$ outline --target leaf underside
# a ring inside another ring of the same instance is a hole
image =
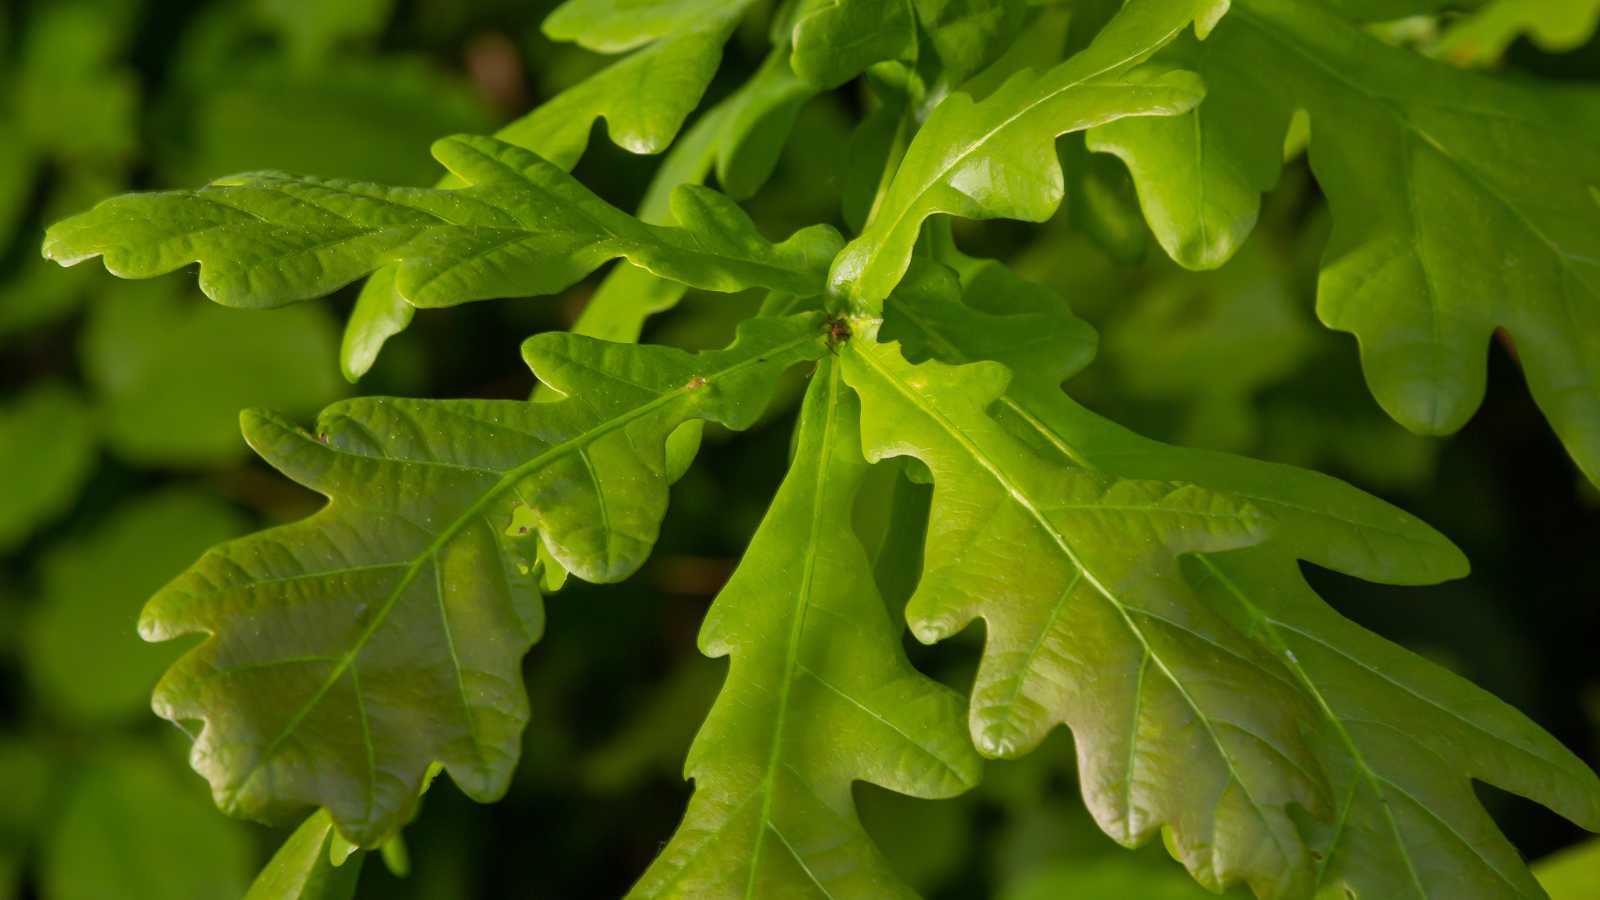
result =
[[[731,348],[694,355],[669,348],[611,344],[556,332],[530,338],[524,352],[536,375],[569,398],[555,403],[357,399],[328,408],[310,434],[266,413],[247,413],[243,424],[251,445],[279,470],[332,500],[314,517],[217,547],[150,601],[139,624],[143,636],[156,641],[202,631],[212,636],[174,665],[156,692],[157,713],[175,721],[205,720],[191,757],[225,811],[278,821],[314,804],[328,808],[341,832],[364,847],[379,844],[403,825],[430,762],[440,761],[468,795],[486,801],[503,794],[516,761],[527,713],[519,660],[543,629],[538,581],[542,557],[589,581],[614,582],[636,570],[654,542],[668,497],[667,439],[683,423],[703,418],[740,430],[756,420],[782,370],[823,353],[817,316],[746,322]]]

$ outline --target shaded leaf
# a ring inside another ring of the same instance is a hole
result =
[[[0,549],[10,549],[26,538],[35,528],[66,511],[93,470],[96,453],[96,435],[89,412],[75,392],[46,380],[35,384],[0,409]]]
[[[143,602],[208,549],[242,533],[246,526],[237,513],[204,494],[174,490],[141,498],[118,508],[93,531],[72,541],[50,547],[40,564],[41,596],[26,625],[23,649],[29,683],[39,700],[61,719],[104,725],[118,725],[148,717],[150,692],[183,647],[149,645],[140,640],[136,625]]]
[[[204,719],[190,762],[211,781],[218,804],[231,813],[276,820],[315,804],[327,808],[343,835],[365,847],[380,845],[406,822],[431,761],[440,761],[465,793],[483,802],[506,790],[528,714],[519,661],[543,628],[540,552],[587,581],[619,581],[640,566],[655,539],[667,500],[667,442],[683,422],[707,418],[737,430],[754,423],[784,368],[822,354],[819,323],[814,315],[750,321],[730,349],[693,355],[667,348],[615,344],[551,332],[530,339],[523,352],[540,379],[568,397],[558,403],[353,399],[324,410],[312,434],[259,410],[244,415],[245,436],[269,463],[332,500],[317,516],[220,546],[149,601],[139,626],[150,641],[203,632],[213,636],[174,665],[157,689],[156,711],[173,721]]]
[[[463,79],[452,78],[415,59],[338,59],[307,74],[274,58],[205,75],[204,80],[188,87],[196,95],[188,108],[189,120],[181,149],[171,155],[177,183],[199,183],[237,172],[271,169],[349,180],[422,185],[437,180],[441,170],[426,148],[442,135],[488,131],[493,123],[483,102]]]
[[[1491,0],[1467,16],[1451,25],[1428,50],[1458,66],[1483,66],[1498,62],[1509,45],[1518,37],[1525,34],[1542,50],[1558,53],[1573,50],[1581,46],[1593,35],[1600,20],[1600,3],[1595,0]]]
[[[1058,136],[1126,116],[1173,115],[1193,108],[1205,91],[1191,72],[1131,70],[1198,17],[1207,29],[1222,10],[1208,0],[1132,0],[1098,35],[1086,50],[1043,74],[1024,68],[979,103],[958,92],[937,107],[912,141],[872,223],[837,258],[830,274],[830,290],[874,313],[905,271],[924,219],[938,212],[970,218],[1006,217],[1043,222],[1053,214],[1063,195],[1062,173],[1053,147]]]
[[[1310,164],[1331,207],[1335,229],[1323,257],[1317,311],[1326,325],[1358,335],[1369,387],[1385,410],[1408,429],[1425,434],[1452,433],[1469,418],[1483,397],[1487,343],[1496,327],[1503,327],[1516,343],[1531,392],[1572,454],[1590,478],[1600,477],[1600,363],[1591,311],[1600,308],[1600,205],[1600,91],[1497,79],[1459,70],[1381,41],[1319,1],[1241,0],[1207,42],[1177,46],[1175,59],[1196,67],[1209,85],[1206,104],[1181,118],[1117,123],[1091,133],[1091,144],[1128,160],[1151,224],[1169,254],[1189,267],[1212,267],[1226,260],[1254,225],[1261,191],[1277,180],[1285,132],[1296,109],[1310,113]]]
[[[223,463],[239,458],[248,451],[238,432],[238,410],[259,405],[291,416],[310,415],[345,392],[333,369],[336,350],[334,326],[324,309],[310,305],[274,311],[233,310],[181,296],[179,284],[169,280],[116,286],[96,301],[80,338],[83,367],[99,398],[107,442],[120,457],[146,464],[201,465]]]
[[[858,822],[851,797],[851,782],[862,779],[914,796],[948,798],[976,784],[980,763],[960,727],[961,698],[912,669],[873,583],[871,565],[850,524],[854,496],[867,467],[855,425],[859,409],[836,364],[826,359],[813,378],[802,411],[795,461],[734,576],[716,599],[701,630],[700,647],[709,656],[732,655],[727,681],[692,748],[684,772],[697,783],[685,822],[629,896],[643,898],[746,894],[841,898],[915,897],[889,868]]]
[[[1312,746],[1334,785],[1339,811],[1330,827],[1311,829],[1318,852],[1318,883],[1327,896],[1523,898],[1541,900],[1545,895],[1515,847],[1501,833],[1474,793],[1471,780],[1483,781],[1541,803],[1590,830],[1600,829],[1600,779],[1577,757],[1521,713],[1471,683],[1339,616],[1306,585],[1292,559],[1260,547],[1187,559],[1185,568],[1197,590],[1286,662],[1324,714]]]
[[[133,757],[94,764],[81,775],[64,802],[42,852],[41,894],[56,900],[235,900],[246,890],[251,847],[239,824],[223,819],[163,765],[151,759]]]
[[[254,0],[253,6],[258,16],[278,29],[289,46],[291,55],[303,66],[321,62],[342,40],[376,37],[388,20],[394,0]]]
[[[684,228],[653,227],[617,211],[559,169],[534,154],[492,138],[458,137],[437,142],[434,153],[471,185],[457,190],[394,188],[265,173],[243,176],[197,190],[123,195],[58,224],[47,233],[45,255],[69,265],[103,253],[108,270],[123,277],[150,277],[199,260],[201,289],[221,304],[248,307],[278,306],[327,293],[390,262],[399,262],[395,290],[413,306],[446,306],[477,299],[550,293],[564,289],[606,261],[622,255],[658,274],[709,290],[736,291],[758,286],[804,294],[820,293],[822,269],[840,246],[832,227],[816,225],[777,245],[764,241],[739,207],[710,190],[686,184],[673,193],[673,212]]]

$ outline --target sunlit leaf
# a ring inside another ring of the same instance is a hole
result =
[[[108,270],[123,277],[150,277],[199,260],[201,289],[221,304],[245,307],[273,307],[325,294],[390,262],[400,262],[394,289],[413,306],[447,306],[478,299],[551,293],[563,289],[608,260],[622,256],[660,275],[709,290],[736,291],[758,286],[808,295],[820,293],[823,270],[841,243],[836,231],[825,224],[808,228],[780,245],[765,241],[738,207],[710,190],[686,184],[673,193],[673,213],[684,227],[666,228],[644,224],[606,204],[564,172],[534,154],[492,138],[458,137],[437,142],[434,153],[471,185],[454,191],[396,188],[263,173],[244,175],[197,190],[123,195],[54,226],[47,235],[45,255],[69,265],[102,254]]]
[[[877,310],[905,271],[924,219],[938,212],[978,219],[1004,217],[1043,222],[1053,214],[1063,195],[1062,177],[1054,146],[1056,137],[1126,116],[1173,115],[1192,109],[1205,92],[1195,75],[1184,71],[1131,70],[1198,17],[1207,29],[1223,9],[1207,0],[1132,0],[1086,50],[1044,73],[1023,69],[981,102],[956,93],[935,109],[912,142],[870,226],[834,261],[829,289],[871,312]]]
[[[732,580],[719,595],[702,627],[700,646],[707,655],[733,657],[726,684],[690,752],[684,771],[697,785],[683,825],[630,895],[638,899],[751,893],[823,898],[915,897],[891,870],[858,823],[851,796],[851,782],[862,779],[914,796],[947,798],[976,784],[980,763],[960,726],[961,698],[916,672],[905,658],[895,629],[874,587],[870,563],[851,526],[851,504],[867,466],[861,450],[856,400],[831,359],[816,371],[803,407],[795,461]]]
[[[332,500],[317,516],[220,546],[149,601],[139,625],[146,639],[162,640],[203,631],[212,636],[171,669],[156,692],[156,711],[173,721],[204,720],[190,762],[211,781],[219,806],[236,814],[277,820],[315,804],[327,808],[343,835],[365,847],[377,846],[400,829],[413,807],[429,764],[437,759],[467,795],[486,802],[505,792],[528,716],[520,660],[542,631],[541,552],[586,581],[616,582],[638,569],[656,537],[667,500],[669,436],[689,420],[708,419],[737,430],[753,424],[785,368],[824,353],[816,316],[751,320],[731,348],[698,354],[549,333],[529,339],[524,354],[540,379],[568,397],[560,402],[351,400],[324,410],[313,433],[259,410],[244,415],[246,438],[271,464]]]

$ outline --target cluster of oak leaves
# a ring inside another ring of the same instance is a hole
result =
[[[1246,238],[1286,156],[1305,151],[1334,219],[1317,289],[1323,323],[1358,335],[1368,385],[1393,418],[1421,434],[1456,430],[1482,399],[1486,342],[1498,327],[1514,340],[1533,395],[1583,471],[1600,475],[1600,411],[1594,331],[1600,269],[1600,93],[1472,72],[1523,30],[1555,46],[1582,41],[1595,18],[1584,6],[1494,0],[1442,33],[1375,26],[1437,12],[1417,2],[1131,0],[1117,9],[1072,6],[1079,44],[1039,45],[1039,11],[1018,2],[790,2],[774,14],[771,55],[751,80],[679,134],[749,3],[739,0],[569,1],[545,22],[548,36],[624,57],[491,137],[446,137],[432,152],[453,173],[432,190],[255,172],[197,189],[118,196],[51,228],[43,251],[65,265],[100,255],[113,275],[142,279],[199,262],[201,289],[229,307],[273,307],[318,297],[367,277],[345,338],[343,365],[358,378],[418,308],[558,292],[620,256],[571,332],[534,335],[522,350],[542,386],[532,401],[356,399],[328,407],[309,431],[267,411],[244,415],[245,438],[272,466],[331,499],[317,516],[219,546],[149,601],[139,627],[149,640],[209,634],[166,674],[154,703],[167,719],[204,721],[191,757],[225,811],[280,821],[320,806],[261,875],[252,897],[334,896],[351,888],[350,852],[391,843],[441,767],[472,798],[504,793],[529,715],[519,664],[544,627],[541,597],[567,578],[619,582],[643,565],[707,420],[737,431],[754,424],[786,369],[812,366],[787,476],[738,568],[707,614],[700,649],[733,662],[685,767],[696,788],[682,826],[635,886],[633,896],[911,896],[856,819],[850,785],[865,780],[916,797],[954,797],[977,784],[982,757],[1023,756],[1061,723],[1073,732],[1084,799],[1105,832],[1131,846],[1158,835],[1205,887],[1247,882],[1259,897],[1541,897],[1544,892],[1477,802],[1470,780],[1490,782],[1600,831],[1600,780],[1576,757],[1509,705],[1337,615],[1301,579],[1299,560],[1376,582],[1423,585],[1466,574],[1464,555],[1422,521],[1318,472],[1152,442],[1082,408],[1059,385],[1093,359],[1097,336],[1057,294],[955,247],[949,217],[1048,220],[1065,191],[1055,141],[1071,131],[1127,162],[1152,230],[1173,259],[1194,269],[1221,266]],[[737,205],[766,180],[801,103],[864,75],[876,104],[850,141],[843,216],[855,238],[818,224],[772,244]],[[636,343],[643,320],[692,289],[770,292],[729,348],[696,354]],[[612,208],[569,175],[599,117],[626,150],[669,153],[637,217]],[[971,697],[961,697],[911,668],[900,628],[931,644],[982,618],[987,642]],[[902,466],[883,548],[871,558],[851,528],[852,502],[870,464]]]

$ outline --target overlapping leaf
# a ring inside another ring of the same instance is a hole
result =
[[[1545,896],[1522,857],[1482,807],[1470,783],[1477,779],[1535,800],[1590,830],[1600,829],[1600,781],[1582,761],[1524,715],[1469,682],[1365,630],[1334,612],[1306,585],[1291,557],[1262,547],[1188,559],[1185,567],[1198,591],[1285,660],[1323,712],[1313,745],[1339,800],[1338,815],[1329,827],[1312,829],[1318,851],[1317,884],[1329,896],[1541,900]]]
[[[1205,92],[1192,73],[1176,71],[1128,73],[1198,17],[1197,27],[1207,30],[1226,7],[1207,0],[1132,0],[1097,36],[1087,49],[1044,73],[1023,69],[979,103],[958,92],[936,108],[913,140],[870,226],[834,261],[829,290],[873,314],[904,273],[925,218],[939,212],[971,218],[1005,217],[1044,222],[1055,210],[1063,195],[1063,181],[1053,142],[1059,136],[1126,116],[1172,115],[1192,109]]]
[[[505,791],[528,713],[519,660],[543,628],[537,579],[542,555],[590,581],[618,581],[639,566],[655,539],[667,500],[669,436],[685,421],[708,418],[738,430],[755,421],[785,367],[823,354],[819,320],[814,314],[747,322],[732,348],[695,355],[552,333],[530,339],[524,352],[539,378],[569,396],[561,402],[353,400],[326,409],[313,435],[259,411],[244,416],[250,444],[281,471],[333,499],[317,516],[218,547],[150,601],[139,626],[146,639],[161,640],[202,631],[213,636],[174,665],[157,689],[156,710],[173,721],[204,720],[191,763],[211,781],[219,806],[238,814],[275,819],[312,804],[326,807],[345,836],[367,847],[379,843],[403,825],[430,762],[439,761],[468,795],[487,801]]]
[[[953,89],[997,59],[1019,34],[1027,5],[1017,0],[869,0],[814,0],[797,9],[793,29],[794,52],[791,65],[803,80],[822,88],[837,87],[881,61],[900,60],[917,65],[924,54],[936,55],[943,82]]]
[[[986,359],[1006,363],[1017,372],[995,410],[997,420],[1057,465],[1086,467],[1125,476],[1182,480],[1241,496],[1273,515],[1276,530],[1259,546],[1185,557],[1184,570],[1205,600],[1279,659],[1317,711],[1312,750],[1332,782],[1337,811],[1329,825],[1309,829],[1317,857],[1315,885],[1337,897],[1348,887],[1355,897],[1535,897],[1526,868],[1475,799],[1466,779],[1481,779],[1537,800],[1589,828],[1600,822],[1600,784],[1582,763],[1520,714],[1486,693],[1339,617],[1306,587],[1296,567],[1296,558],[1375,581],[1405,584],[1429,583],[1466,574],[1466,561],[1447,540],[1416,519],[1320,473],[1206,451],[1171,447],[1140,437],[1081,408],[1059,389],[1059,380],[1089,359],[1086,331],[1056,295],[1020,280],[997,264],[944,253],[963,274],[965,305],[945,293],[901,291],[889,300],[883,334],[898,338],[914,359],[925,355],[957,364]],[[1052,350],[1009,339],[1007,335],[1057,336]],[[1441,758],[1455,771],[1454,781],[1438,779]]]
[[[936,483],[922,579],[906,613],[914,634],[927,643],[949,636],[980,615],[986,620],[986,651],[973,691],[970,727],[979,749],[991,755],[1016,756],[1031,750],[1059,722],[1071,726],[1077,740],[1084,797],[1108,834],[1135,845],[1168,824],[1186,861],[1204,883],[1216,887],[1244,878],[1264,897],[1292,896],[1307,883],[1311,858],[1287,811],[1296,804],[1321,817],[1330,810],[1325,783],[1297,729],[1312,713],[1279,664],[1197,599],[1182,580],[1176,558],[1186,552],[1223,550],[1257,543],[1270,532],[1270,518],[1250,501],[1190,484],[1120,478],[1047,461],[986,413],[1006,393],[1011,372],[997,362],[910,364],[895,344],[880,344],[868,333],[854,336],[845,355],[845,378],[862,395],[864,444],[869,459],[911,454],[926,463]],[[1083,337],[1082,323],[1033,316],[1006,321],[976,339],[1036,356]],[[948,294],[959,289],[950,270],[928,265],[908,277],[907,291]]]
[[[890,869],[856,818],[851,783],[861,779],[922,798],[956,796],[977,783],[981,764],[960,724],[962,698],[913,670],[873,580],[873,570],[851,524],[852,502],[867,467],[860,444],[858,403],[833,360],[825,359],[812,381],[801,415],[794,463],[740,565],[711,608],[701,633],[700,646],[708,656],[733,656],[727,682],[691,750],[685,771],[697,785],[685,821],[630,897],[777,896],[845,900],[916,897]]]
[[[573,41],[588,49],[609,53],[635,50],[627,57],[564,92],[500,131],[499,139],[535,150],[563,169],[570,169],[582,155],[595,119],[605,117],[612,142],[635,153],[656,153],[665,149],[700,100],[721,60],[721,48],[750,0],[648,0],[642,3],[620,4],[613,0],[569,0],[546,20],[543,31],[553,39]]]
[[[199,261],[201,288],[218,303],[249,307],[277,306],[325,294],[390,262],[399,262],[393,289],[413,306],[444,306],[483,298],[551,293],[566,287],[611,258],[623,256],[657,273],[704,289],[734,291],[758,286],[804,294],[821,292],[821,272],[841,242],[831,226],[814,226],[777,245],[763,240],[739,207],[707,189],[686,185],[673,192],[673,211],[683,228],[665,228],[642,223],[604,203],[564,172],[532,153],[488,137],[457,137],[436,143],[435,154],[470,184],[456,191],[394,188],[264,173],[244,176],[196,190],[123,195],[52,227],[46,238],[45,255],[69,265],[100,254],[114,275],[148,278]]]
[[[1190,268],[1221,265],[1254,225],[1261,191],[1277,180],[1285,131],[1297,109],[1310,113],[1310,165],[1330,203],[1335,226],[1323,259],[1317,311],[1327,325],[1359,336],[1368,384],[1383,407],[1403,425],[1420,433],[1449,433],[1462,425],[1482,400],[1489,335],[1503,326],[1515,342],[1533,395],[1585,473],[1600,478],[1600,222],[1600,91],[1503,80],[1460,70],[1384,43],[1318,1],[1240,0],[1209,41],[1175,47],[1175,58],[1198,69],[1209,87],[1206,103],[1182,118],[1115,123],[1090,134],[1092,146],[1123,156],[1136,179],[1147,216],[1169,254]]]
[[[1429,53],[1443,58],[1458,66],[1481,66],[1497,63],[1509,45],[1524,33],[1541,49],[1550,52],[1565,52],[1579,47],[1593,35],[1600,20],[1600,3],[1595,0],[1491,0],[1453,24],[1428,49]]]

